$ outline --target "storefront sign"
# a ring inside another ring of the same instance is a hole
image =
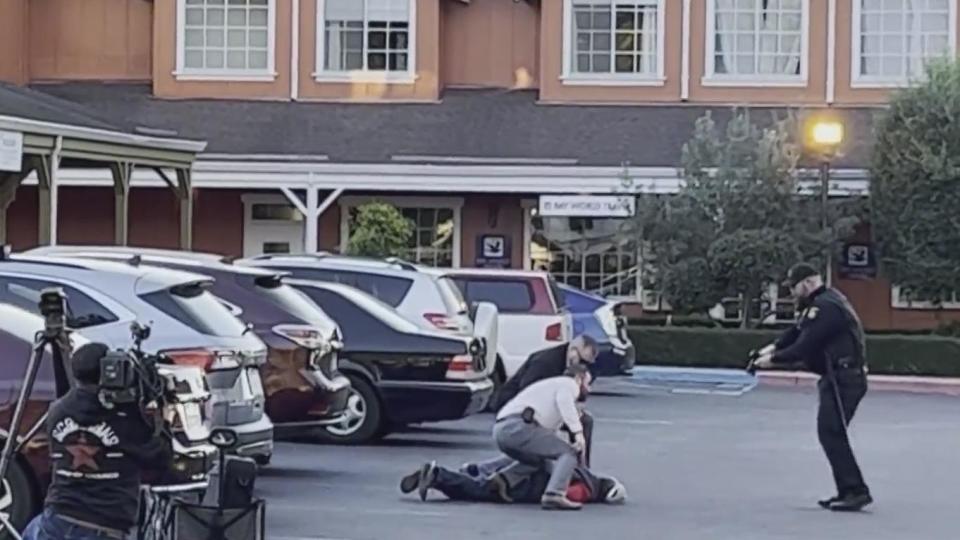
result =
[[[597,196],[593,195],[578,196],[554,195],[542,195],[539,199],[539,215],[545,217],[631,217],[635,215],[636,207],[635,197],[626,195]]]
[[[848,279],[871,279],[877,277],[877,264],[875,256],[875,251],[872,245],[867,243],[848,243],[844,245],[842,257],[839,266],[839,274],[841,278]]]
[[[0,131],[0,170],[7,171],[21,171],[23,149],[23,134],[19,132],[4,131]]]
[[[511,259],[510,238],[503,235],[482,235],[478,237],[477,254],[475,266],[483,268],[509,268],[511,265]]]

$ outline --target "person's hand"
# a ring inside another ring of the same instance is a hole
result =
[[[754,361],[753,366],[756,369],[769,369],[774,366],[773,361],[773,354],[762,354]]]
[[[586,441],[583,432],[579,432],[574,435],[573,447],[577,453],[582,455],[586,449]]]

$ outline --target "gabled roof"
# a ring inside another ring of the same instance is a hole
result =
[[[731,107],[676,104],[648,105],[551,105],[538,103],[536,91],[474,90],[446,90],[440,103],[338,103],[247,101],[231,99],[162,100],[152,97],[149,85],[131,84],[70,83],[33,88],[78,103],[113,123],[135,122],[178,131],[182,136],[209,141],[207,152],[220,154],[290,156],[327,156],[331,162],[348,163],[424,162],[507,163],[602,166],[673,167],[679,165],[681,149],[692,133],[695,120],[710,110],[721,126],[731,115]],[[833,113],[843,117],[846,125],[846,144],[835,163],[837,167],[866,168],[875,108],[837,108]],[[768,122],[775,114],[786,115],[785,107],[750,107],[751,113],[758,123]]]

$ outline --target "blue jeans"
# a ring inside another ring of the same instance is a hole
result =
[[[43,513],[35,518],[27,527],[22,536],[23,540],[108,540],[114,538],[102,532],[66,522],[58,516],[50,509],[45,509]]]
[[[434,488],[440,491],[449,498],[453,500],[484,502],[499,502],[499,498],[495,493],[493,488],[487,479],[479,479],[438,467]]]

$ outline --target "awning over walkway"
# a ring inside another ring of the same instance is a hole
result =
[[[207,142],[175,138],[175,132],[133,126],[123,127],[101,119],[80,105],[29,89],[0,83],[0,143],[4,144],[0,151],[6,159],[0,159],[0,245],[6,241],[6,212],[24,178],[36,171],[40,198],[39,219],[39,243],[44,244],[57,244],[58,171],[62,168],[110,168],[115,194],[115,240],[118,245],[126,245],[128,236],[128,209],[130,181],[135,169],[151,169],[175,192],[179,201],[180,227],[180,245],[187,250],[192,245],[192,193],[191,170],[198,153],[205,149]],[[17,168],[16,153],[20,156]]]

